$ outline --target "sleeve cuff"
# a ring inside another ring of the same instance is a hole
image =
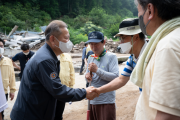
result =
[[[10,90],[10,93],[15,93],[16,90]]]
[[[70,88],[73,88],[73,85],[71,85]]]
[[[85,94],[84,93],[83,98],[86,98],[86,93],[87,95],[86,89],[82,88],[84,89],[82,89]]]
[[[101,73],[102,72],[100,68],[98,68],[96,72],[97,75],[100,75]]]
[[[152,108],[156,109],[156,110],[164,112],[170,114],[177,116],[179,116],[180,118],[180,110],[171,108],[169,107],[158,104],[151,101],[150,100],[149,106]]]

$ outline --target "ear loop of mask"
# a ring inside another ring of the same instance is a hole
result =
[[[51,32],[49,33],[44,37],[47,39],[47,37],[50,33],[51,35]],[[59,42],[57,38],[53,35],[58,42]],[[55,45],[55,46],[59,48],[59,47]],[[49,37],[50,37],[50,36],[49,35]]]
[[[144,27],[144,30],[146,28],[150,21],[150,19]],[[143,15],[143,19],[144,19],[144,15],[147,9],[147,7]],[[146,34],[147,34],[147,33],[146,32]]]

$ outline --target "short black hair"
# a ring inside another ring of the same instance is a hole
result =
[[[104,40],[102,40],[101,43],[104,43]]]
[[[142,32],[140,33],[139,34],[139,38],[142,40],[146,39],[145,38],[145,36]]]
[[[89,44],[87,43],[84,44],[85,46]]]
[[[4,43],[2,44],[5,45],[4,39],[3,41],[0,37],[0,42]]]
[[[29,50],[29,45],[27,44],[22,44],[21,46],[21,50],[25,51],[28,50]]]
[[[148,4],[151,3],[156,7],[158,11],[158,15],[161,19],[165,20],[169,20],[174,18],[180,16],[180,0],[137,0],[138,2],[143,8],[145,10]]]

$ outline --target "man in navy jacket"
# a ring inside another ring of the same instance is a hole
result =
[[[98,95],[96,93],[90,92],[93,87],[90,87],[86,89],[73,89],[66,86],[62,84],[59,77],[60,65],[59,61],[57,58],[57,56],[64,52],[69,52],[72,48],[72,44],[69,39],[69,33],[66,25],[63,21],[55,20],[50,23],[46,29],[45,33],[46,37],[46,41],[45,45],[41,47],[27,63],[22,76],[19,92],[16,101],[14,105],[10,116],[12,120],[53,120],[54,118],[57,99],[64,102],[75,101],[79,101],[85,98],[92,99]]]

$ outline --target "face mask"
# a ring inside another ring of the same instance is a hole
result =
[[[70,40],[66,43],[59,41],[58,40],[55,36],[56,39],[59,43],[59,47],[55,45],[57,47],[64,53],[67,53],[71,51],[73,47],[73,44]]]
[[[137,41],[133,42],[133,37],[131,37],[131,40],[133,45],[131,45],[131,42],[127,42],[127,43],[120,44],[121,50],[119,51],[123,54],[129,54],[131,49],[136,42]],[[132,50],[133,50],[133,49],[132,48]]]
[[[0,54],[1,56],[4,52],[4,48],[0,48]]]
[[[22,52],[26,55],[30,54],[28,53],[30,52],[24,53],[26,52]]]
[[[143,19],[145,13],[147,9],[147,7],[143,15],[139,16],[139,23],[140,29],[141,29],[143,34],[146,35],[147,35],[146,30],[147,25],[148,25],[150,21],[150,19],[146,25],[145,26]]]
[[[119,45],[121,48],[121,53],[124,54],[129,54],[130,51],[132,46],[131,43],[132,42],[126,42],[128,43],[124,43]]]

